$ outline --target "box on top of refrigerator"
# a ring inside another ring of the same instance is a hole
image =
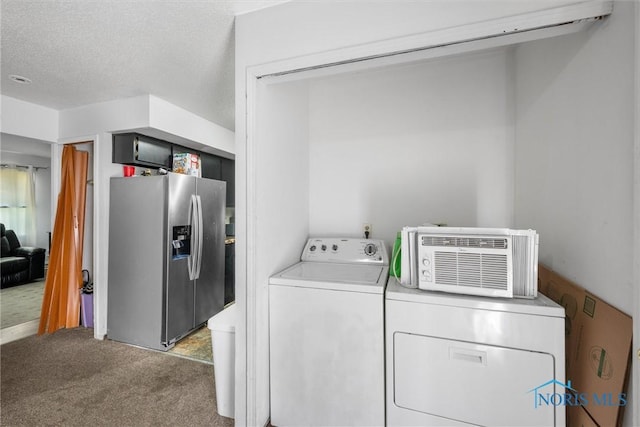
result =
[[[199,155],[190,153],[175,153],[173,156],[173,172],[192,176],[201,177],[201,163]]]

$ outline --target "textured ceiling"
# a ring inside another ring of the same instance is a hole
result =
[[[59,110],[105,101],[146,94],[152,94],[226,128],[234,130],[234,15],[277,4],[284,0],[257,1],[181,0],[174,1],[160,0],[0,0],[1,23],[0,92],[4,95]],[[29,85],[16,83],[8,78],[13,73],[33,80]]]

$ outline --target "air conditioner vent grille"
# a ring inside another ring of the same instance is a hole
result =
[[[435,283],[439,285],[443,285],[484,288],[500,290],[508,290],[508,260],[507,255],[499,254],[463,253],[436,251],[434,252],[435,268]]]
[[[457,236],[435,235],[422,235],[422,246],[455,247],[493,249],[506,249],[508,245],[506,238],[482,237],[467,237]]]

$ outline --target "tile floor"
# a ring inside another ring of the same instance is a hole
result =
[[[203,326],[178,342],[168,353],[211,364],[213,364],[211,338],[211,332],[207,326]]]

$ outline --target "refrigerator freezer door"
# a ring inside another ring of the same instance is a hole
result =
[[[168,174],[168,187],[167,230],[169,238],[167,243],[167,276],[165,298],[165,313],[163,333],[163,342],[169,344],[194,328],[194,312],[193,308],[194,294],[193,281],[189,280],[189,263],[193,261],[195,247],[193,234],[194,228],[190,214],[193,208],[191,204],[192,195],[196,195],[196,178],[185,175],[175,174]],[[184,248],[188,246],[190,250],[183,250],[183,256],[177,257],[173,255],[175,248],[180,246]]]
[[[224,303],[224,272],[225,230],[226,182],[208,179],[197,179],[197,192],[200,200],[202,224],[202,236],[199,269],[199,277],[195,282],[195,326],[205,323],[211,317],[223,309]]]
[[[165,261],[167,236],[165,232],[166,194],[166,181],[161,177],[143,177],[129,178],[113,177],[111,181],[109,229],[109,266],[107,335],[111,339],[159,350],[167,350],[167,347],[161,344],[163,331],[164,302]],[[175,256],[182,256],[182,252],[189,248],[178,248]]]

